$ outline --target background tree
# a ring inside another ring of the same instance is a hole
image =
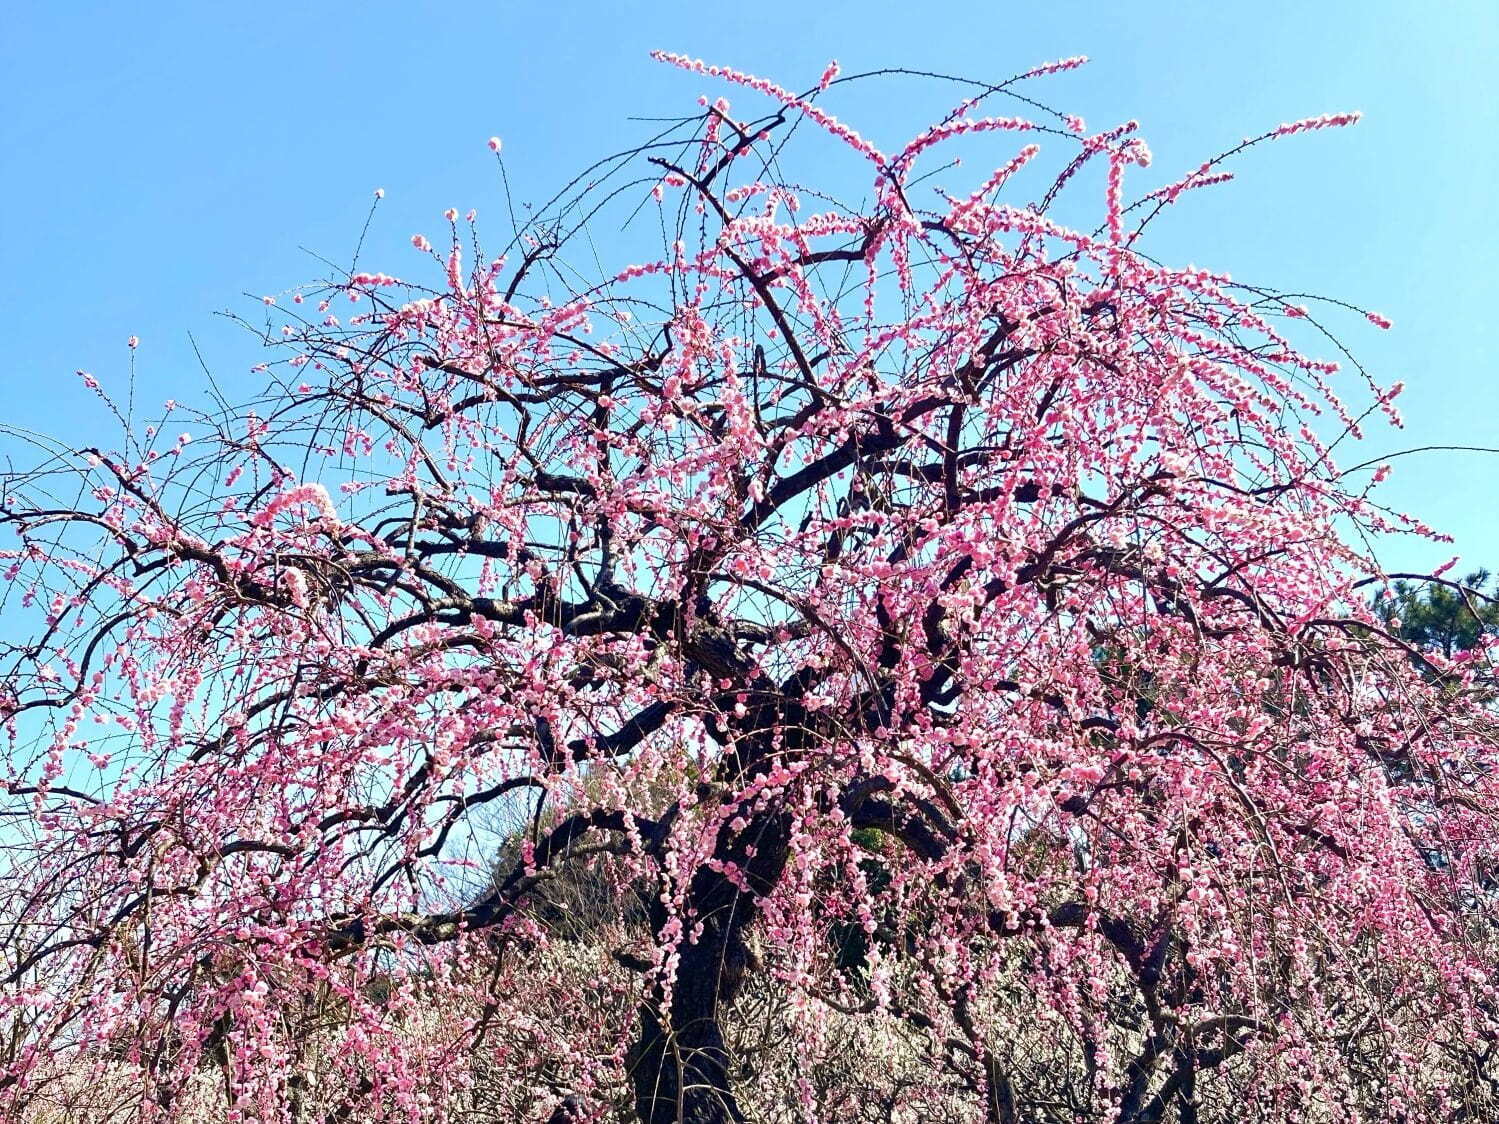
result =
[[[1376,607],[1381,619],[1405,639],[1423,649],[1434,648],[1450,659],[1456,654],[1474,650],[1487,638],[1499,633],[1499,603],[1488,592],[1491,574],[1486,570],[1476,570],[1457,583],[1446,584],[1439,582],[1416,583],[1398,578],[1391,587],[1390,596],[1378,598]]]
[[[364,271],[277,299],[267,341],[283,350],[254,402],[124,433],[120,449],[69,450],[5,487],[7,619],[36,626],[7,656],[0,1112],[100,1119],[286,1121],[589,1118],[708,1122],[754,1119],[1481,1120],[1493,1109],[1494,727],[1468,666],[1425,678],[1366,603],[1382,571],[1339,531],[1401,531],[1332,457],[1395,395],[1292,346],[1306,309],[1220,274],[1157,264],[1136,249],[1143,225],[1186,192],[1227,178],[1216,160],[1128,205],[1126,173],[1150,158],[1132,123],[1096,131],[1017,92],[1067,59],[998,85],[958,83],[962,101],[904,145],[880,148],[821,107],[837,68],[806,94],[674,55],[663,60],[751,92],[749,114],[719,98],[640,148],[594,167],[490,256],[453,212],[433,287]],[[608,269],[572,254],[611,218],[659,218],[665,252]],[[1031,142],[955,190],[928,181],[1012,133],[1064,149],[1050,174]],[[1093,234],[1055,217],[1063,186],[1098,169],[1104,200]],[[497,810],[524,826],[502,850],[482,821]],[[1280,126],[1260,140],[1353,122],[1346,113]],[[562,925],[569,902],[599,910],[594,926]],[[860,208],[832,201],[839,182],[865,194]],[[1032,116],[984,115],[1001,98]]]

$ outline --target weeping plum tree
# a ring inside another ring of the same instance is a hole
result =
[[[1363,534],[1426,531],[1369,498],[1384,473],[1341,472],[1335,457],[1397,394],[1292,343],[1322,326],[1298,303],[1202,269],[1163,266],[1141,252],[1140,230],[1185,193],[1228,179],[1221,157],[1130,203],[1125,180],[1151,157],[1132,122],[1097,132],[1017,91],[1070,59],[993,86],[925,77],[963,100],[908,142],[881,148],[823,108],[846,85],[834,66],[803,95],[748,74],[660,56],[754,103],[715,99],[644,146],[595,166],[490,257],[453,211],[447,246],[416,236],[416,278],[358,271],[277,299],[260,398],[125,428],[118,448],[67,449],[5,485],[5,803],[0,806],[0,1113],[7,1119],[116,1121],[773,1120],[1480,1120],[1494,1108],[1495,725],[1472,679],[1486,653],[1416,652],[1369,607],[1385,580]],[[1240,146],[1353,122],[1351,113],[1286,124]],[[656,228],[659,252],[599,261]]]

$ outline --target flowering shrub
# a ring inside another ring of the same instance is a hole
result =
[[[454,210],[444,244],[411,239],[441,271],[436,287],[370,272],[265,302],[278,357],[259,400],[218,414],[173,410],[193,439],[127,427],[119,450],[85,450],[6,483],[6,621],[35,634],[5,651],[6,800],[0,807],[0,1115],[40,1121],[851,1120],[1478,1120],[1493,1109],[1495,738],[1469,661],[1413,650],[1367,608],[1384,576],[1359,534],[1425,529],[1385,512],[1335,457],[1398,393],[1296,348],[1309,310],[1216,272],[1158,264],[1138,248],[1150,218],[1228,173],[1217,159],[1130,204],[1129,180],[1151,157],[1133,122],[1095,131],[1016,92],[1071,59],[968,94],[932,127],[887,150],[823,108],[850,79],[831,67],[807,94],[675,55],[660,58],[754,97],[747,112],[719,97],[653,143],[590,172],[489,258]],[[591,273],[571,250],[613,215],[661,220],[665,252]],[[1051,203],[1096,165],[1103,190],[1095,231],[1064,226]],[[999,169],[949,191],[930,182],[943,156],[978,151]],[[836,204],[819,184],[858,175],[865,206]],[[1342,114],[1282,125],[1256,141],[1353,122]]]

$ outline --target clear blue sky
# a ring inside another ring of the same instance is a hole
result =
[[[538,201],[592,158],[643,133],[625,118],[687,112],[707,81],[650,63],[648,49],[678,50],[808,86],[834,56],[846,73],[894,64],[996,79],[1060,55],[1089,54],[1091,65],[1039,87],[1050,104],[1085,115],[1092,125],[1138,117],[1164,177],[1280,121],[1356,107],[1368,115],[1357,129],[1295,138],[1240,160],[1236,184],[1205,192],[1158,226],[1148,245],[1158,257],[1228,270],[1238,279],[1343,297],[1391,315],[1397,330],[1382,334],[1350,317],[1345,338],[1382,381],[1406,380],[1406,432],[1379,435],[1369,454],[1425,443],[1499,445],[1491,324],[1495,324],[1499,0],[1258,0],[1254,2],[942,2],[931,6],[822,0],[792,5],[568,2],[512,3],[69,3],[9,0],[0,29],[0,61],[8,102],[0,127],[0,300],[5,320],[0,421],[68,436],[107,439],[107,426],[71,372],[85,367],[117,386],[129,370],[126,337],[139,334],[138,387],[143,399],[192,398],[204,380],[187,338],[195,333],[219,382],[246,386],[255,343],[212,313],[326,273],[304,248],[347,261],[376,186],[388,191],[361,264],[393,273],[410,266],[409,234],[440,229],[443,208],[500,208],[488,136],[501,134],[516,195]],[[1385,496],[1455,534],[1466,562],[1499,566],[1499,456],[1443,454],[1405,457]],[[865,102],[853,123],[878,140],[902,107],[896,85],[887,106]],[[1393,548],[1391,566],[1439,564],[1450,550]]]

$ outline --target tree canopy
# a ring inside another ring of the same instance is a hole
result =
[[[1182,196],[1228,178],[1224,160],[1248,145],[1353,122],[1345,113],[1282,125],[1134,201],[1125,184],[1151,156],[1133,121],[1097,130],[1020,92],[1070,58],[996,85],[921,78],[962,100],[910,140],[884,148],[825,109],[853,80],[831,67],[809,91],[667,55],[750,105],[713,98],[645,144],[590,168],[492,255],[458,215],[412,277],[363,270],[268,300],[263,393],[145,426],[126,414],[118,448],[68,449],[7,483],[1,516],[7,633],[0,713],[10,740],[0,828],[0,1115],[38,1121],[912,1121],[1480,1121],[1495,1111],[1496,727],[1477,673],[1488,651],[1441,592],[1393,587],[1402,625],[1369,602],[1388,579],[1358,535],[1424,531],[1370,498],[1385,472],[1340,471],[1338,458],[1396,397],[1355,365],[1300,350],[1328,326],[1299,301],[1144,253],[1143,228]],[[1102,197],[1082,228],[1057,212],[1092,183]],[[654,230],[652,255],[610,259]]]

